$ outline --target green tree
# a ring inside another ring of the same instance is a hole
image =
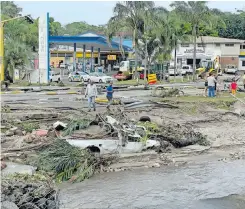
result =
[[[172,6],[178,14],[187,22],[191,24],[193,40],[194,49],[193,58],[193,80],[195,80],[196,66],[196,40],[197,38],[200,34],[200,27],[205,25],[207,28],[211,28],[215,27],[219,22],[219,24],[224,23],[219,19],[221,18],[215,15],[216,14],[211,13],[207,5],[207,1],[190,1],[186,2],[182,1],[176,1],[171,4],[171,8]]]
[[[222,37],[227,38],[240,39],[245,40],[245,12],[240,10],[236,13],[233,13],[227,12],[220,14],[220,16],[224,21],[226,25],[226,28],[223,28],[218,26],[218,35]]]
[[[114,8],[114,15],[109,21],[110,24],[121,22],[123,23],[124,27],[133,32],[133,42],[135,54],[135,69],[137,69],[138,65],[138,41],[142,36],[144,33],[144,25],[143,14],[154,7],[154,2],[146,1],[126,1],[122,2],[118,2]]]
[[[22,11],[22,8],[18,7],[13,1],[1,1],[1,15],[3,16],[7,16],[9,18],[13,18],[17,16],[19,16]]]

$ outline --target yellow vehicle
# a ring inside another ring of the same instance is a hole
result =
[[[198,76],[198,77],[203,78],[205,77],[207,73],[213,73],[217,75],[222,75],[222,72],[219,60],[219,56],[218,56],[213,60],[201,60],[201,66],[203,67],[198,68],[196,71],[196,72]]]
[[[135,60],[129,60],[125,61],[122,61],[120,64],[120,66],[119,71],[124,72],[129,72],[129,74],[133,74],[133,73],[135,70]],[[140,61],[138,61],[138,64],[137,71],[142,71],[143,69],[144,68],[140,67],[142,64],[142,62]]]

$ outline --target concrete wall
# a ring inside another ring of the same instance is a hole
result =
[[[221,56],[238,56],[240,53],[240,44],[232,44],[235,46],[227,46],[226,44],[222,44],[220,45],[221,47]]]
[[[206,44],[205,47],[201,47],[197,45],[197,59],[202,59],[209,58],[213,59],[217,56],[221,56],[221,48],[219,45],[218,47],[214,44]],[[178,49],[177,50],[177,57],[179,58],[183,57],[187,57],[190,59],[194,58],[193,57],[193,52],[194,46],[193,44],[189,44],[189,46],[187,47],[179,45]],[[174,57],[174,50],[172,53],[172,57]]]

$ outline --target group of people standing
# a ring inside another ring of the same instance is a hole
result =
[[[211,97],[215,97],[218,91],[219,92],[220,90],[220,84],[218,82],[218,76],[215,77],[214,74],[210,73],[209,74],[205,80],[205,96]],[[233,78],[231,83],[230,84],[230,90],[233,95],[237,95],[236,94],[238,88],[238,85],[236,80],[237,79]],[[244,91],[245,89],[245,72],[242,78],[244,86]],[[207,93],[208,90],[208,95]]]
[[[91,108],[95,111],[96,111],[95,98],[97,97],[98,93],[96,84],[92,81],[90,79],[86,88],[85,95],[85,99],[87,96],[88,100],[88,110],[90,113],[91,109]],[[106,90],[107,90],[107,101],[108,99],[107,109],[109,109],[111,104],[112,104],[114,90],[113,89],[113,82],[111,81],[109,85]]]

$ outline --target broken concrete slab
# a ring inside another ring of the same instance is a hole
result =
[[[35,173],[36,169],[35,167],[29,165],[19,164],[11,162],[6,162],[7,167],[3,170],[2,171],[2,175],[6,175],[18,173],[22,174],[26,174],[33,175]]]

